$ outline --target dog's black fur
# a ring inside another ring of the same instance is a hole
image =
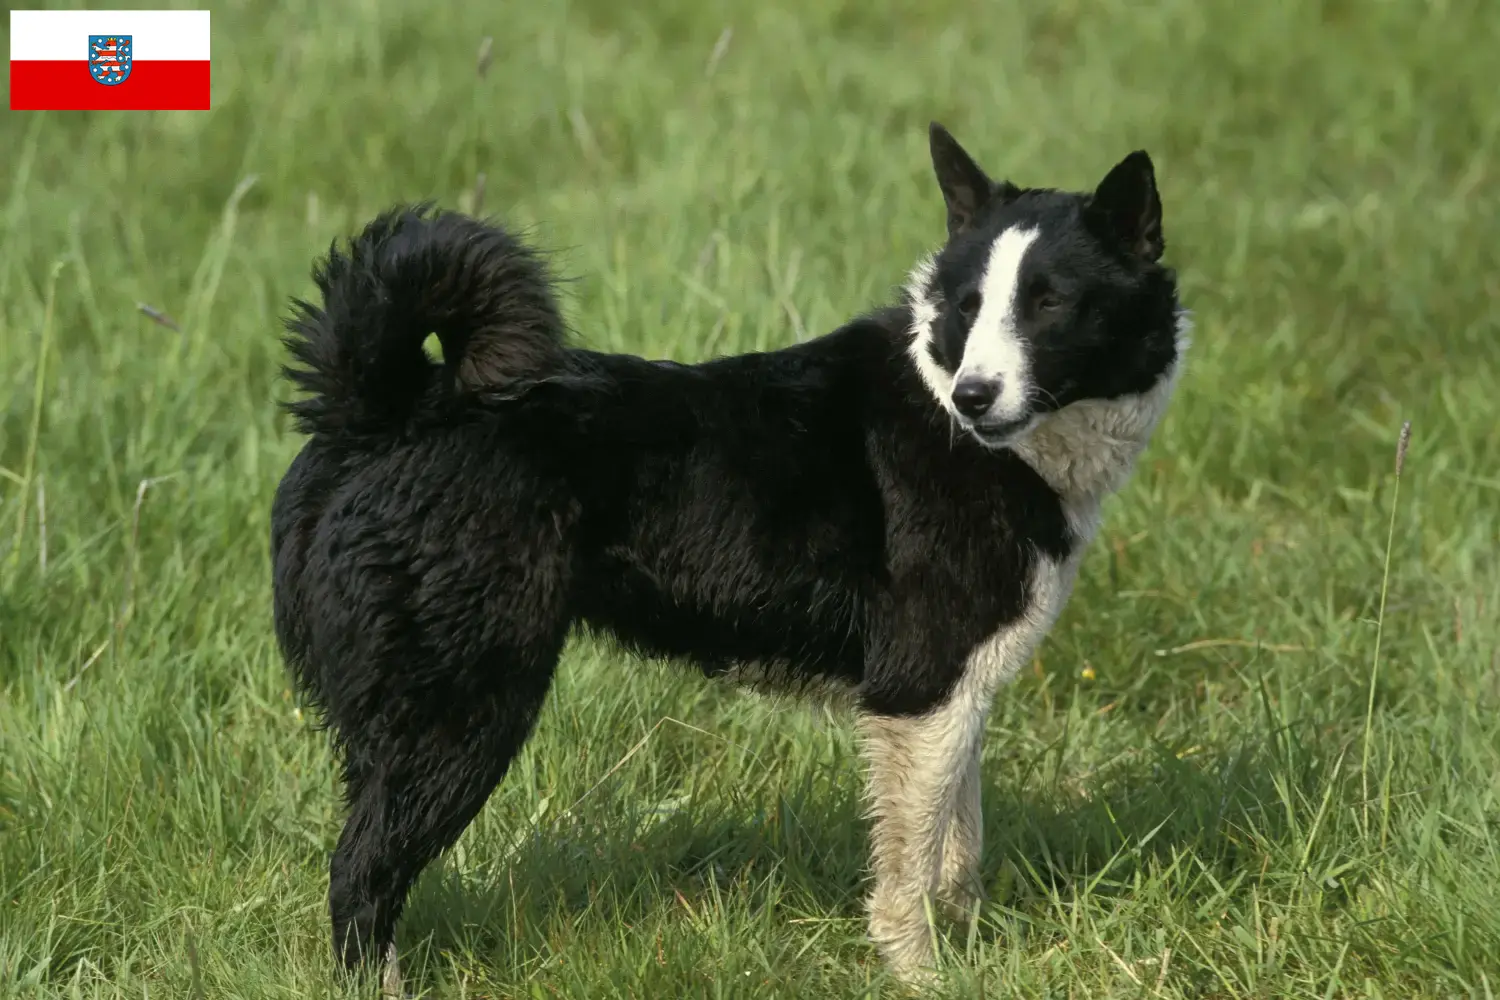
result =
[[[331,861],[330,903],[335,949],[346,965],[386,950],[411,882],[474,818],[533,729],[569,629],[587,625],[649,655],[690,658],[712,674],[753,663],[775,678],[845,686],[864,713],[896,719],[919,716],[945,703],[981,643],[1026,612],[1033,564],[1065,561],[1083,543],[1058,490],[1017,453],[980,433],[960,433],[912,362],[913,303],[872,312],[819,339],[781,350],[684,365],[570,348],[543,260],[502,228],[419,207],[384,214],[314,272],[322,304],[297,303],[287,344],[299,365],[288,374],[308,396],[288,406],[310,438],[281,481],[271,516],[276,630],[287,660],[329,724],[341,754],[350,815]],[[1078,322],[1038,332],[1036,414],[1079,400],[1139,391],[1170,363],[1175,296],[1170,275],[1135,245],[1141,226],[1098,198],[993,185],[934,131],[934,154],[950,214],[950,240],[928,286],[941,301],[959,301],[993,235],[1020,217],[1061,235],[1049,250]],[[963,309],[941,306],[948,329],[932,344],[933,357],[951,374],[962,353]],[[429,332],[442,342],[442,364],[423,354]]]

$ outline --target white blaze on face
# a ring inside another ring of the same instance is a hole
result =
[[[1015,420],[1027,412],[1030,380],[1030,366],[1025,345],[1019,334],[1017,317],[1020,273],[1025,254],[1038,237],[1038,229],[1014,227],[1005,230],[993,244],[980,285],[981,306],[967,337],[962,360],[954,378],[954,385],[966,378],[981,378],[1000,381],[1000,392],[987,418],[993,420]]]

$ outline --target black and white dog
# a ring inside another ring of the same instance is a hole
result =
[[[394,926],[412,881],[473,819],[532,731],[570,628],[582,624],[649,656],[691,659],[711,674],[844,688],[852,695],[868,759],[873,851],[869,933],[898,974],[920,979],[933,961],[926,902],[967,911],[979,890],[981,741],[992,697],[1027,661],[1064,606],[1105,496],[1123,485],[1170,398],[1186,342],[1173,273],[1162,266],[1161,207],[1150,158],[1133,152],[1087,195],[994,182],[939,124],[930,131],[933,165],[947,208],[947,244],[912,272],[902,304],[868,314],[816,340],[771,352],[684,365],[570,348],[542,260],[505,231],[459,215],[412,209],[384,214],[314,271],[323,304],[296,303],[287,346],[302,367],[287,373],[309,396],[289,405],[309,439],[279,485],[272,516],[275,622],[283,652],[330,726],[342,755],[349,816],[331,861],[330,905],[335,951],[346,965],[393,952]],[[444,361],[428,361],[422,344],[434,332]]]

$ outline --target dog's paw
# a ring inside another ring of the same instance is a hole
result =
[[[927,990],[941,981],[936,970],[932,936],[933,928],[922,911],[893,914],[876,909],[872,916],[868,935],[881,957],[883,963],[896,981],[910,988]]]
[[[948,896],[940,901],[942,914],[950,921],[956,924],[965,925],[976,919],[983,902],[982,896],[976,893],[956,893]]]
[[[944,978],[938,970],[928,965],[891,967],[892,976],[910,995],[924,995],[940,988],[944,982]]]
[[[975,919],[986,898],[982,881],[976,872],[967,871],[946,880],[938,894],[938,901],[942,915],[954,923],[965,925]]]
[[[387,1000],[405,1000],[405,992],[395,945],[390,943],[386,948],[381,978],[381,996]]]

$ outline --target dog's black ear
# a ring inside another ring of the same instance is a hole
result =
[[[1158,261],[1164,250],[1162,227],[1162,210],[1151,159],[1144,150],[1137,150],[1129,155],[1112,169],[1095,190],[1088,212],[1104,234],[1116,238],[1126,250],[1149,261]]]
[[[997,186],[944,127],[934,120],[929,127],[930,150],[934,171],[947,207],[947,226],[950,239],[969,227],[980,211],[997,192]]]

